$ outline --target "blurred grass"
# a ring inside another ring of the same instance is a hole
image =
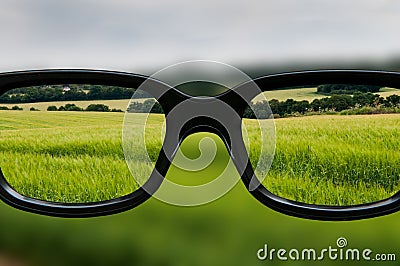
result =
[[[400,231],[396,225],[400,217],[398,214],[363,221],[343,222],[328,222],[310,221],[291,217],[277,213],[263,206],[250,195],[240,182],[233,190],[215,202],[200,207],[178,207],[169,205],[153,199],[130,211],[112,216],[86,219],[67,219],[46,217],[22,212],[0,203],[0,253],[12,254],[31,265],[197,265],[312,265],[322,262],[295,261],[259,261],[255,253],[266,244],[271,248],[314,248],[318,250],[331,246],[335,247],[337,238],[346,237],[351,248],[371,248],[374,252],[389,253],[398,253],[400,245]],[[323,265],[368,265],[373,263],[333,261],[325,260]],[[387,262],[383,265],[398,265],[398,262]],[[231,168],[231,174],[236,175],[235,170]],[[222,167],[214,163],[211,167]],[[187,173],[188,179],[192,175]]]
[[[309,221],[279,214],[263,206],[250,196],[241,183],[222,198],[205,206],[188,208],[171,206],[152,199],[135,209],[124,213],[107,217],[84,219],[66,219],[45,217],[26,213],[2,205],[0,211],[0,225],[2,229],[0,236],[0,250],[8,254],[15,254],[25,261],[30,262],[34,265],[266,265],[312,265],[322,262],[292,261],[283,262],[277,261],[259,261],[255,253],[267,243],[272,248],[310,248],[321,249],[336,245],[337,237],[346,237],[350,248],[370,248],[375,252],[398,253],[400,245],[400,231],[396,225],[400,216],[397,214],[363,221],[345,222],[329,222]],[[368,265],[373,263],[333,261],[325,260],[323,265]],[[398,265],[398,262],[387,262],[383,265]]]

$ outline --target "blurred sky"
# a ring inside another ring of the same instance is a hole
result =
[[[362,58],[384,60],[400,55],[400,37],[398,28],[400,24],[400,0],[259,0],[236,1],[220,0],[186,1],[177,0],[163,1],[109,0],[1,0],[0,17],[0,71],[21,70],[36,68],[97,68],[139,72],[154,71],[171,64],[186,60],[203,59],[219,61],[237,66],[248,64],[267,64],[272,65],[294,61],[353,60]]]

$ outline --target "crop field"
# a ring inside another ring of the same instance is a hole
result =
[[[343,116],[317,116],[281,119],[276,120],[276,152],[272,167],[262,183],[272,192],[283,197],[308,203],[334,205],[352,205],[385,199],[399,190],[400,164],[400,115],[385,115]],[[122,146],[122,132],[124,113],[71,112],[40,112],[0,111],[0,165],[4,175],[11,185],[23,195],[46,200],[61,202],[87,202],[111,199],[130,193],[138,187],[125,162]],[[162,128],[163,116],[158,114],[151,114],[146,139],[151,140],[146,143],[150,159],[155,160],[162,143],[160,133]],[[256,120],[244,120],[252,147],[262,147],[256,133]],[[198,144],[202,135],[198,134],[184,145],[189,157],[195,158],[198,154]],[[139,158],[134,172],[144,178],[151,172],[152,164]],[[218,154],[226,153],[226,149],[215,135],[204,133],[203,136],[214,138],[218,148]],[[257,154],[261,151],[250,150],[250,159],[255,165]],[[174,171],[178,179],[184,180],[185,172]],[[227,162],[222,158],[219,163],[222,171]],[[214,172],[208,172],[207,181],[212,180]]]
[[[270,170],[263,183],[273,193],[283,197],[302,202],[327,205],[352,205],[366,203],[386,199],[399,191],[400,165],[400,115],[394,114],[386,115],[316,116],[281,119],[275,120],[276,130],[276,148],[274,160]],[[248,119],[245,123],[250,126],[256,122]],[[252,153],[259,154],[259,150]]]
[[[109,199],[125,195],[137,189],[137,185],[130,173],[125,161],[121,144],[123,113],[69,112],[38,112],[2,111],[0,127],[1,131],[0,152],[1,169],[9,182],[21,194],[46,200],[64,202],[89,202]],[[146,163],[143,163],[142,167],[146,167]]]
[[[28,111],[32,107],[39,110],[44,111],[50,106],[55,106],[58,108],[61,106],[65,106],[66,104],[73,103],[79,107],[84,108],[84,109],[91,104],[104,104],[110,107],[110,109],[117,109],[126,110],[128,104],[130,100],[128,99],[123,99],[119,100],[101,100],[79,101],[66,101],[44,102],[27,103],[9,104],[0,104],[0,106],[5,106],[9,108],[11,108],[16,105],[22,108],[26,111]],[[147,99],[145,99],[136,99],[136,101],[143,101]]]
[[[260,95],[255,98],[254,101],[260,101],[264,100],[263,96],[268,100],[276,99],[280,101],[285,101],[285,100],[290,98],[296,100],[307,100],[311,102],[312,100],[326,97],[325,95],[317,93],[317,88],[315,87],[311,87],[313,88],[303,88],[299,89],[293,88],[295,89],[278,90],[268,91],[264,92],[262,97],[261,95]]]

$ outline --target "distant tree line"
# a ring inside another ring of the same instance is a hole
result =
[[[82,108],[71,103],[69,103],[59,107],[52,105],[54,106],[48,106],[47,111],[79,111],[100,112],[123,112],[121,109],[117,109],[113,108],[114,109],[109,108],[109,106],[102,104],[91,104],[85,108]],[[23,110],[23,108],[18,106],[14,106],[10,108],[6,106],[0,106],[0,110]],[[36,107],[32,107],[28,110],[33,111],[39,111],[41,110],[34,108]]]
[[[365,107],[382,108],[393,108],[400,109],[400,95],[393,95],[386,97],[386,99],[370,92],[365,93],[356,91],[353,96],[345,94],[334,95],[320,99],[314,99],[311,103],[307,100],[297,101],[292,99],[288,99],[285,101],[279,101],[275,99],[268,101],[272,113],[267,111],[268,110],[267,101],[258,102],[251,104],[251,108],[247,108],[244,115],[245,118],[255,118],[256,116],[260,118],[269,118],[272,114],[276,117],[284,117],[296,115],[302,115],[316,113],[340,112],[346,110],[359,109]]]
[[[283,117],[288,117],[292,116],[342,112],[344,114],[358,114],[377,113],[400,112],[400,96],[395,94],[384,98],[370,92],[365,93],[357,91],[352,96],[347,94],[335,94],[329,97],[319,99],[315,99],[311,102],[305,100],[297,101],[292,99],[288,99],[284,101],[273,99],[268,102],[266,101],[251,103],[251,108],[245,109],[244,118],[270,118],[273,114],[276,118]],[[127,112],[136,113],[163,113],[163,109],[159,103],[153,99],[148,99],[141,102],[131,102],[127,109]],[[124,112],[119,109],[110,109],[107,105],[101,104],[92,104],[84,109],[73,104],[68,104],[58,107],[54,106],[49,106],[46,111],[85,111],[108,112]],[[15,106],[11,108],[0,106],[0,110],[22,110],[22,108]]]
[[[339,112],[346,110],[365,107],[386,108],[400,108],[400,96],[396,95],[388,96],[386,99],[370,92],[365,93],[357,91],[351,96],[346,94],[338,95],[334,95],[320,99],[314,99],[311,103],[307,100],[297,101],[292,99],[288,99],[285,101],[280,101],[275,99],[270,100],[267,105],[267,101],[256,102],[251,104],[251,108],[246,108],[244,115],[245,118],[267,118],[273,115],[276,117],[284,117],[296,115],[302,115],[316,113],[326,113]],[[134,113],[163,113],[161,105],[153,99],[149,99],[142,102],[133,102],[128,106],[127,111]],[[270,109],[267,107],[269,103]]]
[[[135,92],[137,98],[148,98],[152,96],[142,91],[137,91],[135,89],[122,87],[98,85],[66,85],[42,86],[27,87],[14,89],[5,93],[0,96],[0,103],[29,103],[40,102],[63,101],[93,100],[130,99]]]
[[[379,92],[381,88],[380,86],[359,85],[339,84],[325,84],[317,87],[317,93],[332,95],[335,94],[353,94],[357,92],[361,92],[366,93],[370,92],[373,93]]]
[[[110,109],[109,106],[102,104],[91,104],[85,108],[83,108],[79,107],[74,104],[66,104],[66,105],[58,107],[58,108],[55,106],[49,106],[47,109],[47,111],[83,111],[102,112],[124,112],[120,109]]]
[[[0,110],[22,110],[24,109],[18,106],[14,106],[10,108],[6,106],[0,106]]]

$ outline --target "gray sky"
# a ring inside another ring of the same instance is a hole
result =
[[[0,71],[20,70],[38,68],[96,68],[140,72],[146,69],[156,70],[162,67],[185,60],[198,59],[208,59],[236,65],[256,63],[275,64],[292,60],[350,60],[362,58],[385,59],[400,54],[400,0],[263,0],[231,1],[219,0],[187,1],[175,0],[153,2],[149,1],[123,0],[1,0],[0,17],[0,56],[1,60]]]

